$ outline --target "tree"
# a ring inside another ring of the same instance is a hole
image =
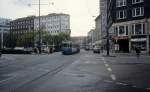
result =
[[[5,41],[4,42],[4,46],[6,46],[8,48],[14,48],[16,46],[17,34],[15,33],[9,33],[7,36]]]

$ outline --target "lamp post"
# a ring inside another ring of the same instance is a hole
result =
[[[3,49],[3,36],[4,32],[2,28],[1,33],[1,49]]]
[[[53,2],[48,4],[41,4],[41,0],[39,0],[38,4],[28,4],[28,6],[34,5],[38,5],[39,7],[39,27],[38,31],[39,37],[38,42],[38,46],[37,46],[39,50],[39,54],[43,53],[42,52],[42,34],[41,30],[42,32],[41,27],[41,5],[50,5],[50,4],[54,5],[54,3]]]
[[[40,25],[41,21],[40,16],[40,7],[41,9],[40,4],[40,0],[39,1],[39,40],[38,44],[39,54],[41,54],[42,43],[41,34],[41,30]]]
[[[109,36],[109,31],[108,27],[106,28],[107,34],[107,44],[106,42],[107,46],[106,49],[107,47],[107,56],[110,56],[110,49]]]

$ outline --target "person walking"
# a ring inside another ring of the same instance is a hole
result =
[[[138,47],[135,48],[135,49],[137,57],[139,57],[141,52],[140,48]]]

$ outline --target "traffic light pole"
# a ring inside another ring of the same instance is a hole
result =
[[[109,36],[109,31],[107,26],[107,56],[110,56],[110,49]]]
[[[40,4],[40,0],[39,1],[39,41],[38,45],[39,53],[40,55],[42,51],[41,50],[42,46],[40,45],[42,45],[41,38],[41,26],[40,28],[41,24],[40,26],[41,21],[40,14],[40,7],[41,9]]]

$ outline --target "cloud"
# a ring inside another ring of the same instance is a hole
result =
[[[23,5],[28,4],[30,0],[15,0],[14,3],[14,4],[19,5]]]
[[[99,5],[98,7],[99,0],[41,0],[41,3],[45,4],[47,3],[54,2],[54,5],[45,6],[41,6],[41,15],[46,15],[46,14],[54,12],[59,13],[66,13],[71,15],[71,25],[72,35],[86,35],[86,34],[94,25],[94,18],[91,17],[93,16],[97,16],[99,9],[98,11]],[[34,14],[38,15],[38,6],[36,6],[28,7],[28,4],[38,4],[38,0],[1,0],[0,5],[0,17],[10,18],[14,19],[27,16],[30,15],[34,15]]]

